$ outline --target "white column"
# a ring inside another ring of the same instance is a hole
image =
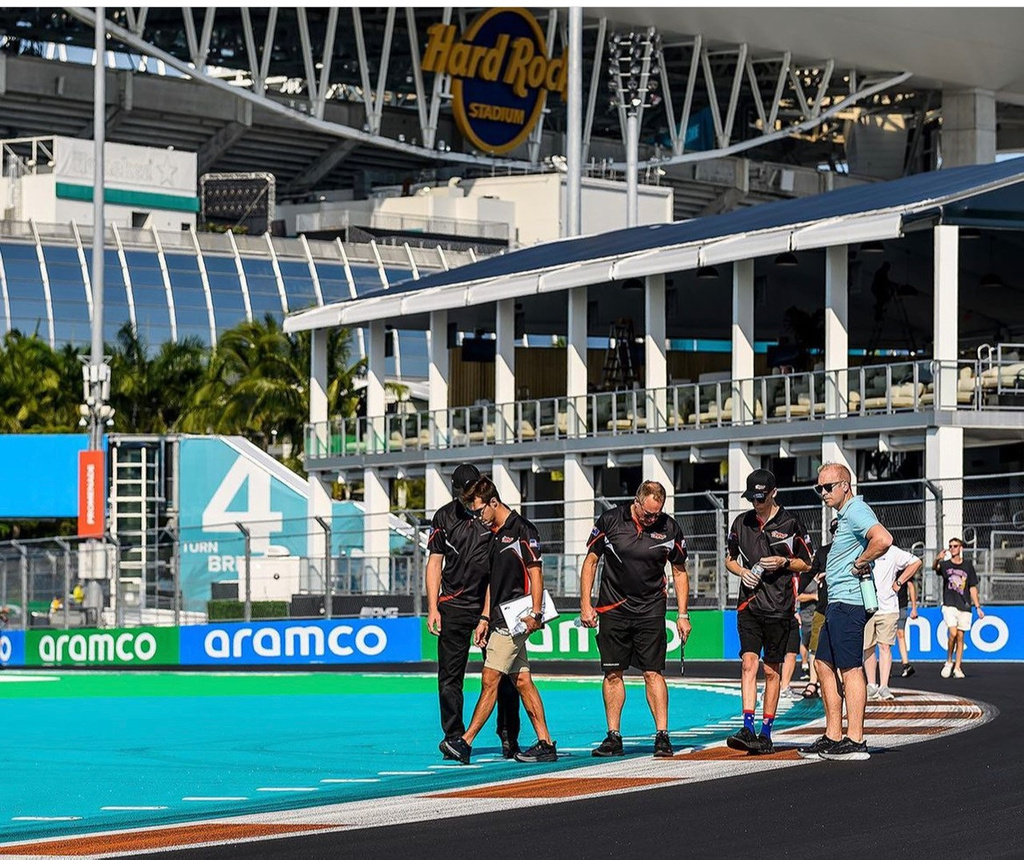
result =
[[[933,358],[939,365],[934,382],[936,408],[944,410],[955,410],[957,406],[958,359],[959,277],[959,227],[949,225],[937,225],[934,229],[933,322],[934,339],[933,348]]]
[[[760,468],[760,459],[750,456],[746,443],[730,442],[728,453],[728,486],[729,490],[727,526],[731,524],[734,518],[741,512],[749,509],[750,503],[742,498],[742,493],[746,490],[746,479],[754,469]]]
[[[430,313],[429,365],[428,370],[428,407],[430,419],[431,444],[435,447],[446,447],[448,439],[448,419],[450,368],[447,328],[448,324],[448,311],[441,310]],[[427,512],[431,515],[451,499],[449,479],[436,462],[429,462],[426,467],[426,500]]]
[[[514,402],[516,398],[515,369],[515,350],[514,327],[515,299],[505,299],[496,302],[496,349],[495,372],[495,403],[499,405],[495,415],[495,441],[500,442],[514,440],[516,431]]]
[[[583,464],[581,455],[567,454],[565,458],[563,490],[564,494],[564,561],[567,583],[575,582],[578,589],[578,576],[581,565],[587,553],[587,546],[596,517],[594,501],[594,472],[592,467]]]
[[[645,360],[646,416],[648,432],[664,430],[666,426],[666,389],[668,382],[666,347],[666,327],[665,274],[657,274],[645,278],[645,336],[644,340]]]
[[[944,91],[942,95],[942,114],[941,147],[943,168],[995,162],[996,153],[996,109],[994,92],[980,89]]]
[[[579,287],[568,291],[567,306],[567,366],[566,393],[568,400],[567,428],[569,436],[586,435],[588,417],[587,406],[587,315],[588,287]]]
[[[518,509],[522,502],[522,496],[519,481],[519,472],[510,468],[508,459],[496,459],[492,462],[491,477],[503,502],[509,506]]]
[[[664,509],[669,514],[675,514],[674,499],[674,477],[672,468],[662,456],[662,449],[649,447],[643,449],[642,458],[643,480],[650,480],[660,482],[666,489],[666,498]]]
[[[314,446],[317,451],[326,453],[329,449],[327,444],[330,437],[330,430],[328,422],[327,373],[327,353],[328,331],[323,329],[312,330],[309,389],[310,419],[311,428],[307,436],[307,445]],[[314,517],[319,516],[330,522],[332,513],[332,504],[329,482],[325,481],[323,473],[310,471],[308,477],[307,515],[309,520],[307,553],[311,563],[319,572],[323,566],[322,560],[326,555],[325,536],[320,526],[315,522]]]
[[[755,417],[753,383],[754,365],[754,260],[744,260],[733,263],[733,292],[731,338],[732,350],[732,364],[731,375],[734,382],[731,394],[733,401],[732,407],[733,423],[750,423]]]
[[[942,535],[938,529],[938,510],[932,493],[926,489],[925,494],[926,539],[929,545],[926,549],[925,558],[943,548],[950,537],[962,537],[963,523],[963,474],[964,444],[963,427],[942,426],[928,428],[925,445],[925,474],[940,488],[943,495],[942,516],[943,522]]]
[[[848,333],[849,319],[848,296],[848,250],[846,245],[826,248],[825,283],[825,376],[824,399],[826,416],[845,414],[848,397]]]
[[[364,589],[372,594],[388,590],[390,580],[389,571],[389,515],[390,499],[387,480],[379,476],[377,468],[369,467],[364,469],[364,545],[365,563]],[[367,426],[364,438],[367,452],[384,450],[385,380],[385,328],[382,319],[369,323],[367,377]]]

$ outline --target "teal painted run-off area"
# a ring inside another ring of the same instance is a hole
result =
[[[0,674],[0,695],[6,739],[4,778],[0,783],[0,842],[203,819],[454,788],[596,763],[589,750],[604,737],[605,725],[599,678],[537,678],[560,759],[555,764],[529,765],[502,760],[492,718],[474,745],[472,768],[441,760],[437,747],[440,736],[435,676],[426,674],[268,673],[68,673],[7,671]],[[720,741],[736,730],[740,709],[738,685],[672,681],[670,691],[670,728],[677,749]],[[629,681],[622,725],[627,755],[651,756],[653,727],[641,683]],[[821,705],[800,702],[779,718],[778,727],[807,722]],[[467,722],[479,690],[479,677],[468,677],[466,687]],[[521,743],[533,743],[534,734],[524,711]]]

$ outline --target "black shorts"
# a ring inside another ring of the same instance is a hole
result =
[[[775,618],[763,616],[748,609],[737,612],[737,622],[740,644],[740,655],[750,652],[760,655],[762,651],[765,663],[780,663],[784,660],[791,633],[791,628],[796,625],[790,617]]]
[[[800,650],[801,638],[801,626],[794,616],[791,620],[791,625],[789,637],[787,641],[786,654],[798,654]]]
[[[664,615],[636,616],[606,613],[600,617],[597,639],[603,672],[624,670],[632,666],[644,672],[653,671],[662,672],[665,668],[667,649],[667,639]]]

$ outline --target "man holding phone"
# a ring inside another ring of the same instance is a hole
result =
[[[965,675],[962,666],[964,646],[964,634],[970,629],[972,622],[971,604],[977,609],[979,619],[984,617],[984,612],[980,604],[978,592],[979,581],[973,563],[963,557],[963,541],[959,538],[952,538],[948,544],[948,550],[939,555],[933,564],[933,569],[941,576],[943,585],[942,614],[948,633],[947,659],[940,671],[941,677],[963,679]]]

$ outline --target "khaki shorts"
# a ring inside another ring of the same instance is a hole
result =
[[[942,617],[948,629],[956,628],[957,630],[965,632],[970,630],[972,623],[972,614],[971,610],[959,610],[957,607],[942,605]]]
[[[817,651],[821,629],[824,623],[825,617],[824,613],[815,611],[812,619],[810,639],[809,638],[808,649],[812,653]]]
[[[864,651],[871,650],[877,645],[892,645],[895,641],[899,617],[899,613],[876,613],[869,618],[864,631]]]
[[[515,675],[524,670],[529,671],[530,666],[526,651],[526,644],[529,634],[525,633],[514,636],[510,635],[507,630],[493,629],[486,645],[486,658],[483,667],[492,669],[506,675]]]

